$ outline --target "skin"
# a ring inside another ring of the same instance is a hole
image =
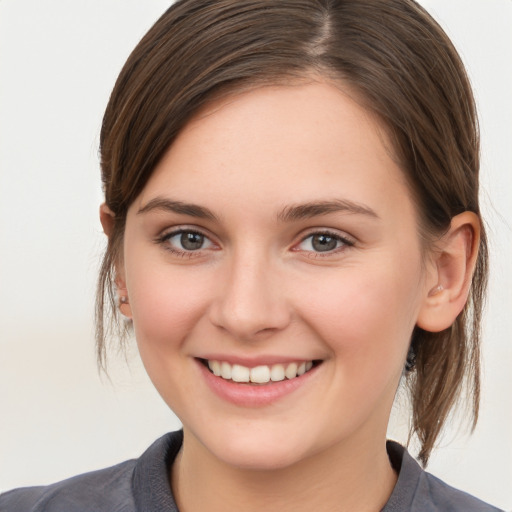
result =
[[[120,310],[132,319],[142,360],[157,390],[183,423],[185,444],[172,470],[171,484],[181,511],[204,510],[261,510],[262,505],[277,510],[381,510],[397,482],[385,449],[387,423],[414,325],[438,331],[460,311],[467,295],[467,274],[474,258],[476,220],[467,216],[456,221],[442,258],[425,257],[420,242],[415,208],[400,168],[390,152],[384,131],[372,116],[336,86],[323,82],[261,88],[212,103],[186,126],[152,174],[144,190],[128,209],[122,262],[118,270],[118,288],[130,299]],[[228,357],[322,361],[304,385],[271,404],[257,407],[235,405],[219,397],[206,384],[197,360],[212,354]],[[357,208],[318,213],[302,218],[283,218],[291,206],[340,200]],[[185,251],[175,229],[191,229],[205,236],[202,248]],[[205,218],[161,206],[171,200],[207,208],[215,218]],[[326,233],[339,238],[333,250],[319,252],[312,243],[311,234]],[[450,267],[451,253],[459,256],[459,274]],[[102,218],[108,232],[108,212],[104,208]]]

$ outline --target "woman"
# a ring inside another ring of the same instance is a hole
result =
[[[179,1],[158,21],[133,52],[120,75],[105,114],[101,137],[102,174],[106,200],[99,213],[109,241],[100,276],[98,302],[98,354],[103,364],[109,325],[103,316],[110,305],[132,323],[142,360],[158,392],[183,423],[183,433],[173,433],[156,442],[140,459],[50,487],[8,492],[0,502],[7,510],[218,510],[271,508],[283,510],[430,510],[497,510],[425,474],[401,446],[386,443],[386,427],[399,382],[410,386],[413,412],[412,430],[421,444],[419,459],[426,465],[433,445],[465,382],[470,390],[474,422],[478,415],[480,314],[487,275],[486,240],[478,203],[478,137],[472,94],[461,62],[446,36],[422,9],[410,1],[320,2]]]

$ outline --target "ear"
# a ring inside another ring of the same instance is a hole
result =
[[[124,269],[124,267],[121,261],[116,262],[115,274],[116,272],[115,282],[118,298],[119,310],[124,317],[132,319],[132,315],[126,283]],[[113,232],[115,215],[113,211],[104,203],[102,203],[99,210],[100,216],[100,220],[105,234],[110,238]]]
[[[454,217],[451,222],[450,229],[437,244],[432,256],[432,272],[428,279],[427,287],[424,300],[418,316],[417,326],[427,331],[438,332],[450,327],[464,307],[468,297],[478,253],[480,237],[480,220],[475,213],[466,211]]]
[[[114,221],[115,215],[113,211],[104,203],[101,203],[99,210],[100,216],[100,221],[102,225],[104,232],[109,238],[113,230]]]

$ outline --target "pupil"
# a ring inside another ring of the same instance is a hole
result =
[[[180,240],[182,247],[188,250],[197,250],[201,248],[203,244],[204,239],[203,235],[197,233],[193,233],[187,232],[189,233],[182,233]]]
[[[323,252],[332,250],[336,249],[337,241],[333,236],[325,235],[314,235],[312,241],[312,245],[315,250],[319,252]]]

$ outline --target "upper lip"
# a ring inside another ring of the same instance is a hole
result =
[[[317,360],[319,358],[312,358],[269,355],[263,355],[251,357],[243,357],[234,355],[216,354],[209,354],[205,355],[202,355],[196,358],[200,359],[212,361],[226,362],[232,365],[237,364],[246,367],[251,368],[264,365],[269,366],[277,364],[281,364],[298,363]]]

